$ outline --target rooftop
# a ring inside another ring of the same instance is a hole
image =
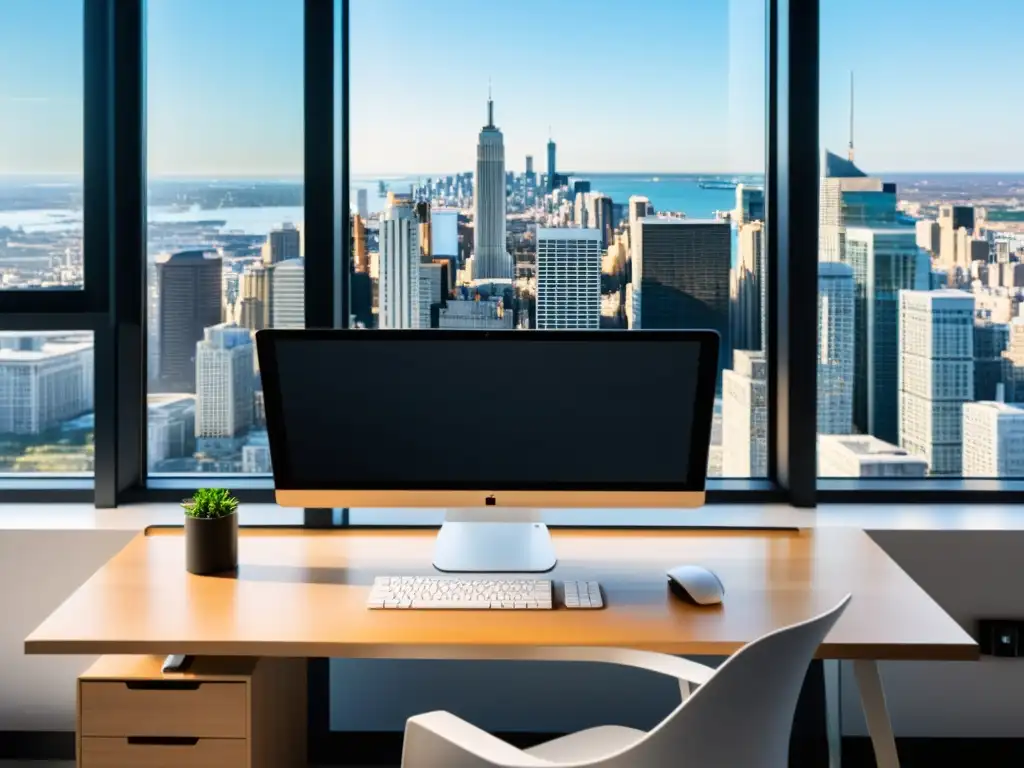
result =
[[[863,462],[909,463],[918,464],[927,463],[923,457],[912,455],[902,448],[870,435],[819,435],[819,447],[830,447],[834,450],[838,449],[855,455]]]
[[[728,228],[729,224],[727,221],[715,219],[699,219],[671,217],[659,215],[649,216],[639,220],[645,226],[654,224],[673,225],[685,225],[689,226],[702,225],[716,225]]]
[[[979,401],[977,402],[965,403],[963,407],[979,410],[993,411],[1000,414],[1020,416],[1024,417],[1024,405],[992,401]]]
[[[822,166],[823,176],[834,178],[846,178],[865,177],[868,175],[862,171],[851,161],[833,153],[826,149],[824,155]]]
[[[600,241],[602,238],[602,231],[598,229],[584,228],[557,228],[537,227],[537,235],[538,239],[542,238],[548,240],[589,240]]]

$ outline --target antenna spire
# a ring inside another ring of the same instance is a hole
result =
[[[487,127],[494,127],[493,112],[493,106],[492,91],[491,80],[489,76],[488,83],[488,120]]]
[[[852,70],[850,73],[850,107],[849,122],[849,135],[848,158],[851,163],[854,161],[854,74]]]

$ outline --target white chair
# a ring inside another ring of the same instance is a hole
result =
[[[445,711],[437,711],[412,717],[406,724],[402,768],[549,768],[556,766],[579,768],[668,768],[682,765],[695,768],[785,768],[788,763],[789,742],[797,701],[812,655],[851,599],[848,594],[835,608],[809,620],[771,632],[742,648],[716,669],[674,656],[621,649],[584,648],[538,649],[538,659],[572,661],[600,661],[642,668],[679,678],[684,702],[649,733],[622,726],[594,727],[523,751]],[[691,694],[690,683],[700,686]]]

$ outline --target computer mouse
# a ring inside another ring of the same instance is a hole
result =
[[[682,600],[699,605],[715,605],[721,603],[725,594],[725,590],[720,579],[711,571],[703,567],[694,565],[683,565],[670,569],[667,573],[669,587],[674,595]]]

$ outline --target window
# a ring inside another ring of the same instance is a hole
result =
[[[83,0],[45,0],[26,2],[0,2],[0,180],[0,289],[55,289],[82,288],[84,282],[82,238],[83,100]]]
[[[977,109],[933,110],[953,94],[970,92],[972,104],[1003,103],[1002,94],[1013,87],[1014,52],[978,36],[957,49],[956,66],[942,73],[922,72],[909,79],[896,76],[904,62],[931,59],[947,22],[930,1],[915,0],[885,5],[886,24],[878,26],[876,4],[821,0],[821,137],[824,153],[820,195],[818,401],[819,475],[823,477],[1000,478],[1024,476],[1019,437],[1024,431],[1024,332],[1018,310],[1024,275],[1024,213],[1020,209],[1024,175],[1005,172],[1022,166],[1024,155],[1012,125],[1014,109],[997,119],[979,119]],[[1011,2],[998,2],[1001,24],[1024,22],[1024,7]],[[929,130],[921,130],[922,116],[928,113]]]
[[[243,6],[234,0],[147,0],[148,247],[147,292],[148,468],[150,475],[201,472],[267,474],[270,464],[254,341],[255,331],[265,328],[301,328],[304,324],[303,160],[303,0],[278,0]]]
[[[481,2],[458,0],[439,6],[404,0],[350,0],[350,63],[352,251],[351,311],[356,325],[367,328],[536,329],[717,329],[723,339],[710,464],[711,476],[761,477],[767,474],[766,247],[764,179],[765,111],[765,9],[763,0],[694,4],[659,0],[637,15],[608,0]],[[578,56],[603,39],[617,51],[612,61]],[[452,70],[431,66],[451,57],[473,65]],[[381,19],[387,18],[388,50],[380,49]]]

